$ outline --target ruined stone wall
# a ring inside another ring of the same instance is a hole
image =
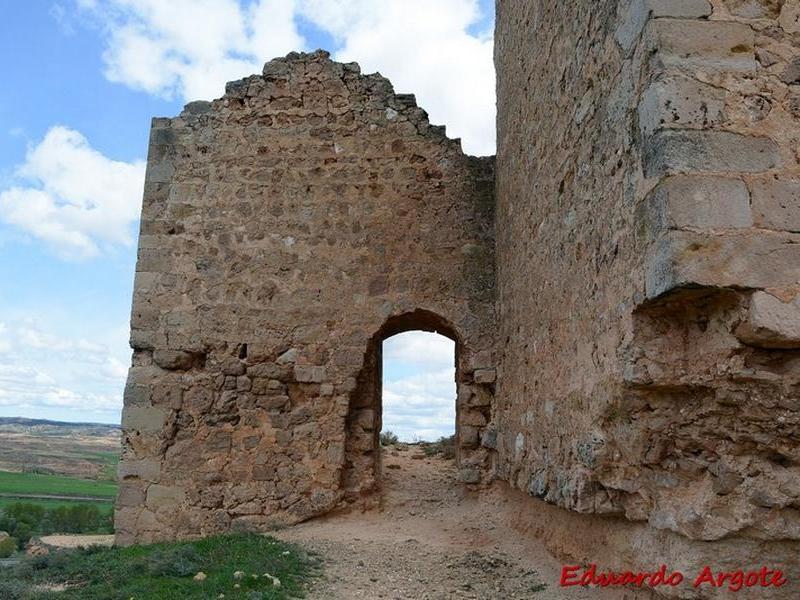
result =
[[[614,548],[586,550],[585,556],[616,567],[652,566],[666,560],[690,572],[701,562],[739,567],[772,560],[798,572],[797,553],[800,536],[800,353],[800,300],[798,117],[800,47],[797,2],[738,0],[601,0],[590,2],[498,0],[496,56],[498,88],[497,225],[499,364],[495,416],[498,475],[532,496],[572,511],[648,525]]]
[[[123,417],[124,438],[116,516],[117,542],[125,544],[299,521],[368,495],[379,487],[377,436],[380,425],[380,343],[384,337],[407,329],[439,330],[458,341],[458,451],[464,480],[478,480],[489,454],[477,446],[487,423],[493,377],[491,349],[494,330],[493,160],[464,156],[458,141],[447,139],[409,95],[397,95],[381,75],[361,75],[357,64],[337,64],[319,52],[286,56],[266,64],[263,74],[228,84],[224,98],[190,104],[178,118],[154,120],[151,134],[132,316],[133,365],[126,390]]]

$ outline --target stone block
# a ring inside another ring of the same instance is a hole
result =
[[[670,67],[708,72],[755,72],[757,66],[754,50],[754,32],[748,25],[734,22],[660,18],[649,21],[646,34],[648,46],[654,53],[654,57],[666,67]]]
[[[151,391],[150,386],[132,383],[128,382],[125,387],[123,398],[126,406],[136,406],[149,405],[151,397]]]
[[[462,411],[460,418],[461,422],[465,425],[481,428],[487,424],[487,420],[485,416],[481,411],[475,410],[471,410],[469,411]]]
[[[639,127],[643,136],[648,136],[661,129],[672,128],[709,128],[721,123],[724,118],[725,96],[724,91],[683,76],[675,75],[652,82],[642,95],[638,109]]]
[[[116,504],[117,507],[134,507],[139,506],[145,502],[145,489],[141,483],[132,481],[128,481],[124,481],[120,484],[117,497]]]
[[[153,459],[137,459],[123,458],[119,464],[117,472],[119,480],[124,480],[128,478],[137,478],[149,482],[155,482],[159,481],[161,472],[161,461]]]
[[[774,180],[758,181],[752,183],[752,204],[753,216],[756,226],[763,228],[796,232],[800,232],[800,181]]]
[[[796,0],[786,0],[781,9],[779,17],[779,25],[788,33],[795,34],[800,33],[800,1]]]
[[[784,302],[780,299],[767,293],[758,291],[752,295],[746,319],[739,326],[736,331],[737,337],[743,342],[749,345],[765,348],[786,349],[795,349],[800,348],[800,300],[796,299],[790,302]]]
[[[166,421],[170,411],[169,409],[162,407],[125,406],[122,415],[122,426],[124,431],[137,431],[141,433],[145,433],[154,434],[160,432]]]
[[[295,365],[294,370],[294,376],[296,381],[302,383],[322,383],[326,377],[326,369],[322,366],[307,366]]]
[[[175,168],[174,163],[169,160],[164,160],[157,162],[148,162],[147,168],[146,168],[145,181],[149,183],[167,183],[171,182],[174,176]]]
[[[117,507],[114,514],[114,523],[115,531],[119,539],[120,532],[124,532],[128,533],[136,531],[136,525],[140,509],[132,507]],[[133,543],[132,539],[129,543]]]
[[[487,384],[494,383],[496,379],[496,369],[479,369],[474,372],[474,377],[475,383],[482,384]]]
[[[179,384],[158,383],[153,387],[152,402],[154,406],[162,406],[177,410],[182,407],[183,389]]]
[[[291,364],[295,362],[300,352],[295,348],[291,348],[283,353],[276,359],[279,364]]]
[[[468,484],[477,484],[481,482],[481,474],[479,470],[474,468],[463,468],[458,470],[456,477],[457,481],[461,483]]]
[[[682,231],[672,231],[660,237],[647,260],[646,269],[646,294],[648,298],[654,298],[680,288],[702,287],[769,288],[783,288],[795,285],[800,279],[800,236],[795,234],[748,230],[741,232],[729,232],[722,234],[710,234]]]
[[[189,370],[194,366],[196,358],[194,354],[179,350],[174,350],[158,349],[153,352],[153,362],[164,369],[171,370]]]
[[[164,508],[175,508],[185,499],[185,491],[181,486],[153,484],[148,487],[146,498],[146,506],[152,510],[156,510]]]
[[[254,377],[273,379],[282,379],[286,377],[291,368],[274,363],[267,362],[267,363],[254,364],[247,368],[247,376]]]
[[[461,446],[466,447],[474,447],[478,446],[480,441],[478,428],[473,426],[464,425],[459,428],[458,441]]]
[[[779,14],[783,0],[723,0],[723,4],[730,12],[733,16],[749,19],[776,18]]]
[[[684,18],[693,18],[697,19],[710,16],[712,12],[712,5],[706,0],[645,0],[648,6],[652,17],[657,18],[667,17]]]
[[[645,139],[643,157],[645,174],[650,178],[667,174],[699,172],[729,172],[756,173],[769,170],[780,165],[780,157],[777,143],[766,137],[749,136],[723,131],[681,130],[668,130],[659,132]]]
[[[666,230],[690,228],[703,229],[716,229],[747,228],[752,226],[753,222],[750,212],[749,192],[744,182],[738,179],[710,176],[687,176],[679,175],[666,178],[648,195],[637,212],[640,225],[647,228],[653,238]]]
[[[650,8],[646,0],[623,0],[618,3],[618,24],[615,33],[615,38],[627,57],[631,55],[649,18]]]

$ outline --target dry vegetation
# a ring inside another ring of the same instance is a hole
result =
[[[115,480],[116,465],[119,458],[121,432],[119,426],[90,424],[75,424],[12,418],[0,418],[0,471],[66,475],[81,479]]]

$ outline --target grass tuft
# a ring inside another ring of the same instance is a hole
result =
[[[256,598],[271,600],[302,597],[305,583],[318,572],[318,561],[297,547],[257,533],[218,536],[190,542],[167,543],[121,548],[92,547],[83,549],[59,551],[46,556],[26,560],[17,567],[4,570],[4,583],[9,591],[0,590],[0,598],[18,600],[85,600],[184,600],[217,598],[222,593],[227,600]],[[199,582],[193,577],[201,570],[207,577]],[[235,571],[244,571],[244,577],[234,578]],[[281,581],[278,586],[266,573]],[[51,591],[65,586],[63,590]]]

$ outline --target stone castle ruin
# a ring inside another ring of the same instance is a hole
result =
[[[124,544],[290,524],[374,499],[380,491],[381,342],[406,330],[437,331],[457,342],[457,478],[466,485],[500,481],[528,496],[532,514],[545,514],[538,532],[564,555],[626,570],[667,564],[690,572],[707,563],[718,569],[770,565],[800,574],[800,3],[796,0],[498,0],[495,58],[498,78],[498,151],[496,159],[466,156],[407,94],[396,94],[387,79],[329,59],[327,53],[293,54],[266,63],[263,74],[230,83],[220,100],[190,103],[177,118],[152,121],[132,317],[133,362],[125,395],[124,446],[116,514],[117,541]]]

